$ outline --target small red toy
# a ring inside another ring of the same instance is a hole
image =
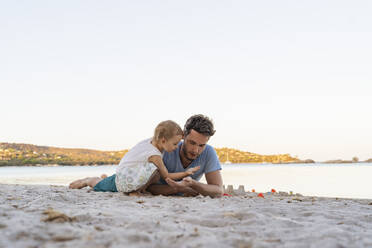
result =
[[[264,195],[261,193],[260,193],[256,196],[264,198]]]

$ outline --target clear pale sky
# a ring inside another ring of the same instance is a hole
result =
[[[175,120],[182,126],[190,115],[200,113],[210,116],[214,121],[217,132],[209,142],[216,147],[229,147],[262,154],[289,153],[303,159],[310,158],[320,161],[339,158],[350,159],[355,155],[362,160],[372,157],[372,1],[132,1],[90,1],[2,1],[0,12],[0,142],[30,143],[40,145],[115,150],[129,148],[151,135],[157,123],[167,119]]]

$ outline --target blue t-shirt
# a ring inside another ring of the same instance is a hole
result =
[[[184,168],[181,162],[180,155],[180,150],[183,142],[180,142],[176,150],[170,153],[164,151],[163,161],[169,173],[183,172],[190,168],[197,167],[195,166],[200,166],[200,169],[191,176],[193,179],[199,181],[204,173],[207,173],[219,170],[221,170],[221,166],[217,156],[216,152],[213,147],[207,144],[204,150],[188,167]]]

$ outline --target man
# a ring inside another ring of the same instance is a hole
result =
[[[148,189],[152,194],[159,195],[157,194],[168,195],[182,193],[187,196],[194,196],[200,194],[205,196],[220,197],[223,193],[223,184],[221,174],[220,172],[221,168],[217,155],[213,147],[207,144],[211,136],[213,136],[215,132],[212,121],[208,117],[201,115],[194,115],[187,120],[184,129],[184,141],[179,144],[177,149],[170,153],[165,152],[163,159],[165,165],[170,173],[177,172],[182,172],[192,167],[200,166],[200,169],[190,177],[184,178],[181,182],[176,182],[171,179],[167,178],[166,184],[154,184],[149,186]],[[207,183],[207,184],[198,182],[204,173]]]
[[[220,173],[221,167],[216,153],[212,146],[207,145],[209,139],[215,132],[212,121],[208,117],[201,115],[194,115],[189,118],[186,123],[184,129],[184,142],[179,143],[176,150],[169,153],[165,152],[162,160],[170,173],[183,172],[191,168],[200,166],[200,169],[195,172],[191,177],[185,177],[181,182],[176,182],[169,178],[165,181],[160,182],[160,184],[152,184],[146,189],[156,195],[168,195],[182,193],[186,196],[194,196],[200,194],[213,197],[220,197],[223,193],[222,178]],[[96,191],[106,191],[117,192],[115,181],[116,174],[109,177],[102,175],[101,178],[97,177],[89,177],[72,182],[68,188],[79,189],[88,186],[92,187]],[[198,182],[204,173],[208,184]]]

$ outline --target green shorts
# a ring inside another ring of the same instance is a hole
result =
[[[98,183],[94,186],[93,190],[95,191],[104,192],[118,192],[116,186],[115,182],[116,174],[111,175],[113,176],[107,177],[103,179]]]

